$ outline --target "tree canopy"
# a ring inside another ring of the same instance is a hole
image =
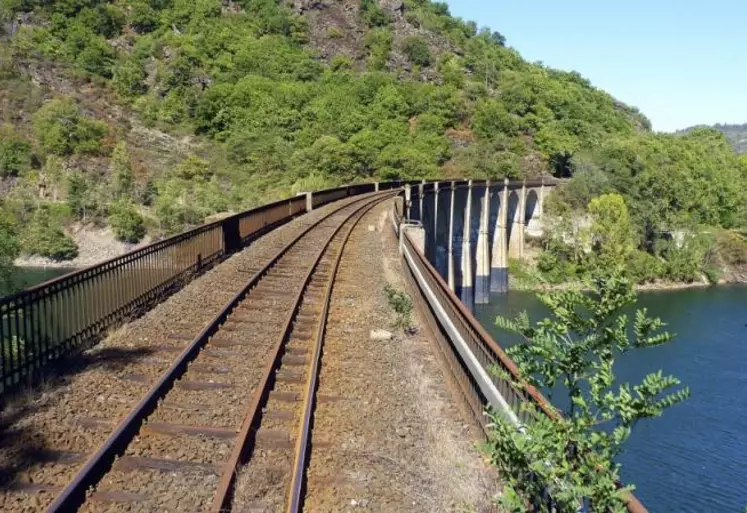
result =
[[[654,244],[656,233],[694,222],[732,229],[744,224],[747,163],[733,152],[721,134],[701,129],[682,137],[651,132],[649,122],[639,111],[618,101],[575,72],[560,71],[523,60],[500,33],[452,16],[445,2],[405,0],[399,10],[380,6],[379,1],[359,0],[353,26],[340,24],[346,8],[339,2],[297,13],[281,1],[257,0],[226,3],[219,0],[26,0],[4,3],[3,19],[23,11],[44,22],[19,26],[6,49],[12,72],[0,75],[6,90],[29,88],[28,97],[18,94],[18,105],[31,111],[0,130],[0,177],[18,177],[18,188],[28,191],[53,178],[43,168],[49,155],[63,158],[62,172],[53,174],[58,200],[72,204],[72,219],[107,221],[124,195],[153,231],[171,232],[199,222],[220,210],[237,210],[294,190],[302,183],[338,184],[351,181],[448,177],[494,178],[535,176],[546,173],[575,178],[562,197],[578,212],[584,212],[593,197],[607,192],[621,194],[628,209],[639,248]],[[178,159],[202,159],[211,175],[182,176],[179,161],[157,166],[142,156],[153,151],[145,140],[127,148],[148,165],[134,166],[122,177],[122,150],[113,151],[137,124],[180,136],[187,134],[202,148]],[[99,104],[61,87],[41,102],[33,100],[31,81],[18,82],[22,63],[49,64],[83,90],[98,90]]]

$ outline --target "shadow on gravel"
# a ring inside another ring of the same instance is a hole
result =
[[[43,425],[30,419],[35,415],[44,415],[45,411],[57,406],[60,402],[61,397],[56,395],[64,392],[64,388],[70,386],[75,375],[97,369],[115,373],[122,370],[136,361],[150,356],[154,351],[148,348],[127,349],[117,348],[107,348],[79,354],[66,358],[54,366],[54,371],[47,374],[43,383],[32,388],[21,391],[3,405],[3,410],[0,416],[0,493],[7,490],[17,489],[19,480],[27,483],[33,481],[24,472],[41,463],[56,463],[62,465],[81,463],[88,456],[71,452],[66,452],[64,447],[55,446],[55,440],[46,433],[39,430]],[[67,418],[59,419],[61,423],[70,423],[70,431],[78,431],[75,436],[86,436],[85,430],[72,422],[75,412],[71,412]],[[95,416],[95,405],[91,405],[91,416]],[[115,422],[119,419],[100,419]]]

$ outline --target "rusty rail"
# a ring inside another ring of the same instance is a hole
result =
[[[307,289],[333,239],[344,229],[344,222],[329,237],[314,259],[296,296],[293,308],[289,313],[285,321],[285,328],[280,334],[272,350],[271,355],[239,433],[239,439],[225,465],[211,508],[212,513],[231,511],[235,483],[238,469],[243,464],[250,460],[260,425],[282,361]],[[366,205],[354,213],[348,220],[352,220],[345,233],[326,282],[324,294],[321,298],[322,308],[318,316],[319,322],[316,333],[304,391],[302,413],[297,428],[297,434],[290,482],[288,486],[285,512],[290,513],[299,513],[303,506],[303,495],[313,414],[315,406],[317,385],[328,310],[334,281],[344,248],[353,230],[363,216],[382,200],[378,200]],[[387,194],[384,199],[392,196]]]
[[[403,211],[402,203],[397,201],[392,213],[395,232],[401,237],[406,274],[412,290],[417,292],[417,302],[438,342],[441,353],[475,421],[488,436],[488,422],[484,413],[489,406],[502,409],[518,423],[523,424],[531,420],[531,414],[520,406],[525,403],[532,403],[549,418],[559,418],[560,414],[538,390],[524,382],[516,365],[449,287],[439,273],[416,246],[406,232],[400,234]],[[626,499],[626,508],[629,513],[649,513],[645,507],[631,492]],[[498,369],[510,377],[506,379],[492,369]],[[466,344],[467,352],[457,346],[460,342]],[[496,390],[501,397],[495,398],[492,390]],[[515,383],[524,383],[522,387],[516,387]]]

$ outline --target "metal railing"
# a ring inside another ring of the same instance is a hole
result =
[[[527,424],[531,419],[532,413],[521,405],[529,402],[550,418],[559,418],[559,414],[537,389],[525,383],[516,365],[464,305],[425,256],[402,226],[403,206],[402,201],[396,201],[393,213],[394,228],[401,241],[405,272],[412,289],[418,293],[417,302],[437,340],[441,354],[448,366],[462,396],[476,422],[487,436],[489,420],[485,413],[487,408],[491,407],[503,413],[517,426]],[[629,513],[647,513],[647,509],[632,493],[626,497],[626,508]],[[522,383],[520,388],[515,383]]]
[[[210,223],[93,266],[65,275],[0,299],[0,397],[24,384],[34,383],[50,364],[73,352],[85,349],[96,343],[107,330],[140,315],[184,286],[190,279],[244,247],[258,236],[306,212],[306,196],[298,196],[269,204]],[[377,185],[370,183],[312,193],[312,205],[319,206],[346,197],[373,191]],[[403,181],[378,184],[383,189],[402,187]]]

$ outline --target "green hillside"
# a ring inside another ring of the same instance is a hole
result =
[[[17,241],[25,252],[65,259],[76,253],[63,229],[74,222],[110,224],[120,239],[135,242],[148,232],[157,236],[181,230],[217,213],[242,209],[291,192],[360,180],[433,177],[576,176],[577,185],[562,195],[565,205],[582,210],[592,196],[611,191],[622,192],[630,208],[641,249],[650,246],[660,229],[688,222],[729,228],[745,224],[745,166],[719,133],[702,129],[683,137],[653,134],[644,115],[594,87],[580,75],[526,62],[517,51],[506,46],[503,35],[451,16],[445,4],[419,0],[398,2],[366,0],[277,2],[273,0],[0,0],[0,100],[2,107],[0,138],[0,187],[5,218],[25,226]]]
[[[739,154],[747,153],[747,123],[743,124],[717,124],[710,127],[717,131],[724,133],[729,141]],[[709,127],[697,126],[676,132],[679,134],[684,134],[689,133],[696,129]]]

